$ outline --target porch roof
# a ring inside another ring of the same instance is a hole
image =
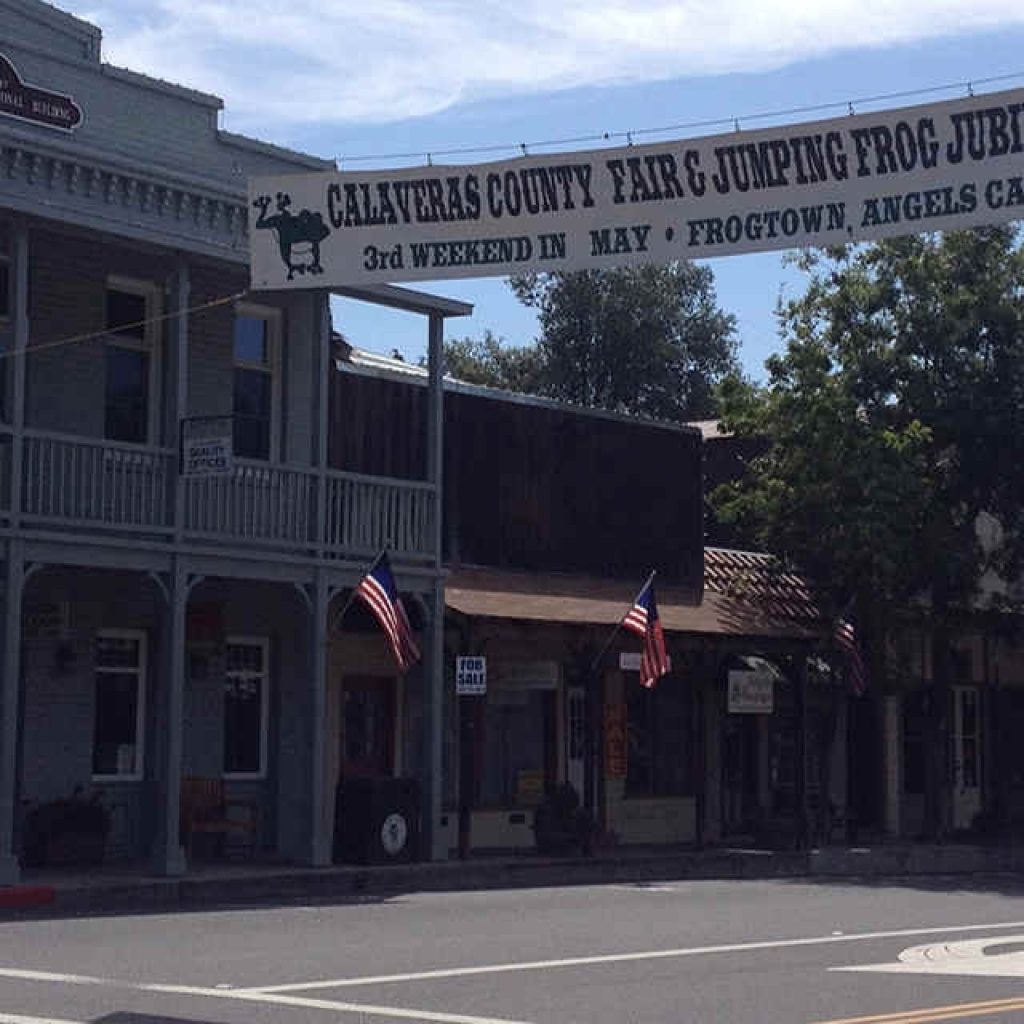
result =
[[[705,585],[700,601],[694,604],[692,591],[655,581],[659,615],[666,632],[715,636],[811,639],[823,636],[827,631],[810,598],[805,582],[790,574],[773,577],[772,593],[745,585],[752,575],[768,574],[769,556],[729,551],[738,558],[724,557],[720,548],[705,557]],[[446,604],[454,611],[473,617],[569,624],[613,626],[620,622],[643,582],[554,573],[538,573],[476,568],[453,569],[445,585]]]

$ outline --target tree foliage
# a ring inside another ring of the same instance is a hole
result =
[[[945,697],[941,692],[951,676],[951,640],[966,611],[979,607],[979,586],[989,569],[1011,578],[1020,568],[1024,479],[1019,471],[1024,450],[1024,260],[1012,229],[995,229],[901,238],[868,247],[806,254],[800,260],[810,279],[805,294],[779,311],[786,351],[767,362],[768,382],[761,390],[735,382],[725,390],[725,421],[737,434],[766,438],[768,451],[753,463],[747,478],[712,495],[719,516],[743,525],[757,542],[807,571],[822,587],[834,613],[853,604],[878,686],[883,681],[894,623],[911,604],[926,610],[931,624],[934,700],[932,784],[943,774]],[[941,832],[937,797],[933,797],[931,831]],[[983,537],[979,523],[999,524]]]
[[[677,421],[710,417],[716,411],[715,392],[718,382],[736,370],[735,320],[717,306],[711,270],[686,262],[664,265],[519,276],[509,282],[517,297],[538,311],[541,333],[537,346],[543,371],[541,392],[549,397],[589,407]]]
[[[522,302],[537,310],[542,333],[535,346],[507,346],[488,332],[482,340],[456,339],[445,342],[446,371],[468,382],[534,394],[583,406],[674,421],[708,418],[716,414],[718,385],[737,371],[735,321],[717,306],[711,271],[685,262],[665,266],[649,265],[636,268],[518,276],[509,283]]]
[[[944,594],[953,606],[971,600],[986,568],[1013,569],[1020,548],[1022,483],[1018,472],[1024,439],[1021,401],[1024,395],[1024,260],[1009,229],[902,238],[862,249],[806,254],[800,260],[811,277],[806,293],[779,312],[787,349],[767,362],[768,382],[762,390],[734,382],[725,389],[726,424],[742,435],[766,437],[771,447],[747,479],[715,496],[720,513],[745,523],[759,541],[827,580],[838,603],[858,594],[902,602],[923,590]],[[1003,527],[1001,545],[985,558],[976,527],[981,512],[997,517]]]
[[[467,337],[460,339],[447,339],[444,344],[445,372],[464,382],[518,392],[540,393],[543,387],[543,371],[540,356],[536,348],[529,346],[518,347],[505,345],[488,330],[482,339]]]

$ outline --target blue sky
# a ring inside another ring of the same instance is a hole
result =
[[[858,112],[962,95],[1024,85],[1024,5],[1006,0],[823,0],[521,0],[516,4],[485,0],[193,0],[62,0],[57,5],[103,28],[105,61],[217,94],[225,99],[224,128],[338,160],[344,170],[426,163],[480,162],[516,156],[524,142],[532,152],[554,152],[625,144],[627,131],[638,141],[693,137],[742,128],[837,116],[851,103]],[[800,277],[777,252],[711,260],[720,305],[737,318],[741,361],[751,376],[761,377],[764,359],[780,346],[773,316],[777,299],[801,293]],[[513,344],[530,343],[538,332],[533,312],[520,305],[500,278],[416,285],[475,304],[474,317],[448,322],[448,336],[494,334]],[[425,352],[426,326],[419,318],[343,301],[335,306],[336,324],[356,345],[384,353],[396,348],[413,361]],[[813,106],[821,111],[786,115]]]

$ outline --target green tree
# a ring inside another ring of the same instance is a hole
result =
[[[506,345],[487,330],[483,339],[464,338],[460,339],[447,339],[444,343],[444,356],[445,372],[457,379],[468,383],[526,393],[540,393],[543,387],[543,370],[539,353],[534,346],[519,347]]]
[[[932,675],[926,743],[926,829],[936,836],[949,828],[948,713],[956,631],[980,606],[979,584],[988,568],[1015,576],[1020,564],[1024,480],[1018,468],[1024,455],[1024,264],[1014,230],[1002,228],[903,238],[868,247],[804,255],[800,261],[810,276],[806,293],[779,311],[786,352],[767,361],[768,382],[761,390],[735,382],[724,390],[725,421],[739,435],[761,437],[769,446],[744,479],[711,496],[719,516],[745,526],[755,540],[816,579],[833,614],[853,606],[875,686],[884,687],[898,621],[916,607],[930,626]],[[979,533],[980,522],[999,522],[984,544]]]
[[[711,270],[684,261],[665,265],[521,276],[511,279],[511,287],[520,300],[538,311],[541,333],[537,346],[542,369],[541,394],[583,406],[677,421],[709,417],[716,413],[715,389],[721,380],[737,370],[734,319],[717,306]]]

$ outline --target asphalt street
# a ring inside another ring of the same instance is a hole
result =
[[[393,1020],[471,1024],[504,1022],[606,1024],[814,1024],[828,1021],[904,1024],[949,1020],[1024,1022],[1024,878],[997,876],[985,878],[920,878],[897,881],[688,881],[505,891],[409,894],[342,905],[266,905],[196,912],[20,920],[0,924],[0,1024],[42,1024],[54,1021],[155,1024],[375,1022]]]

